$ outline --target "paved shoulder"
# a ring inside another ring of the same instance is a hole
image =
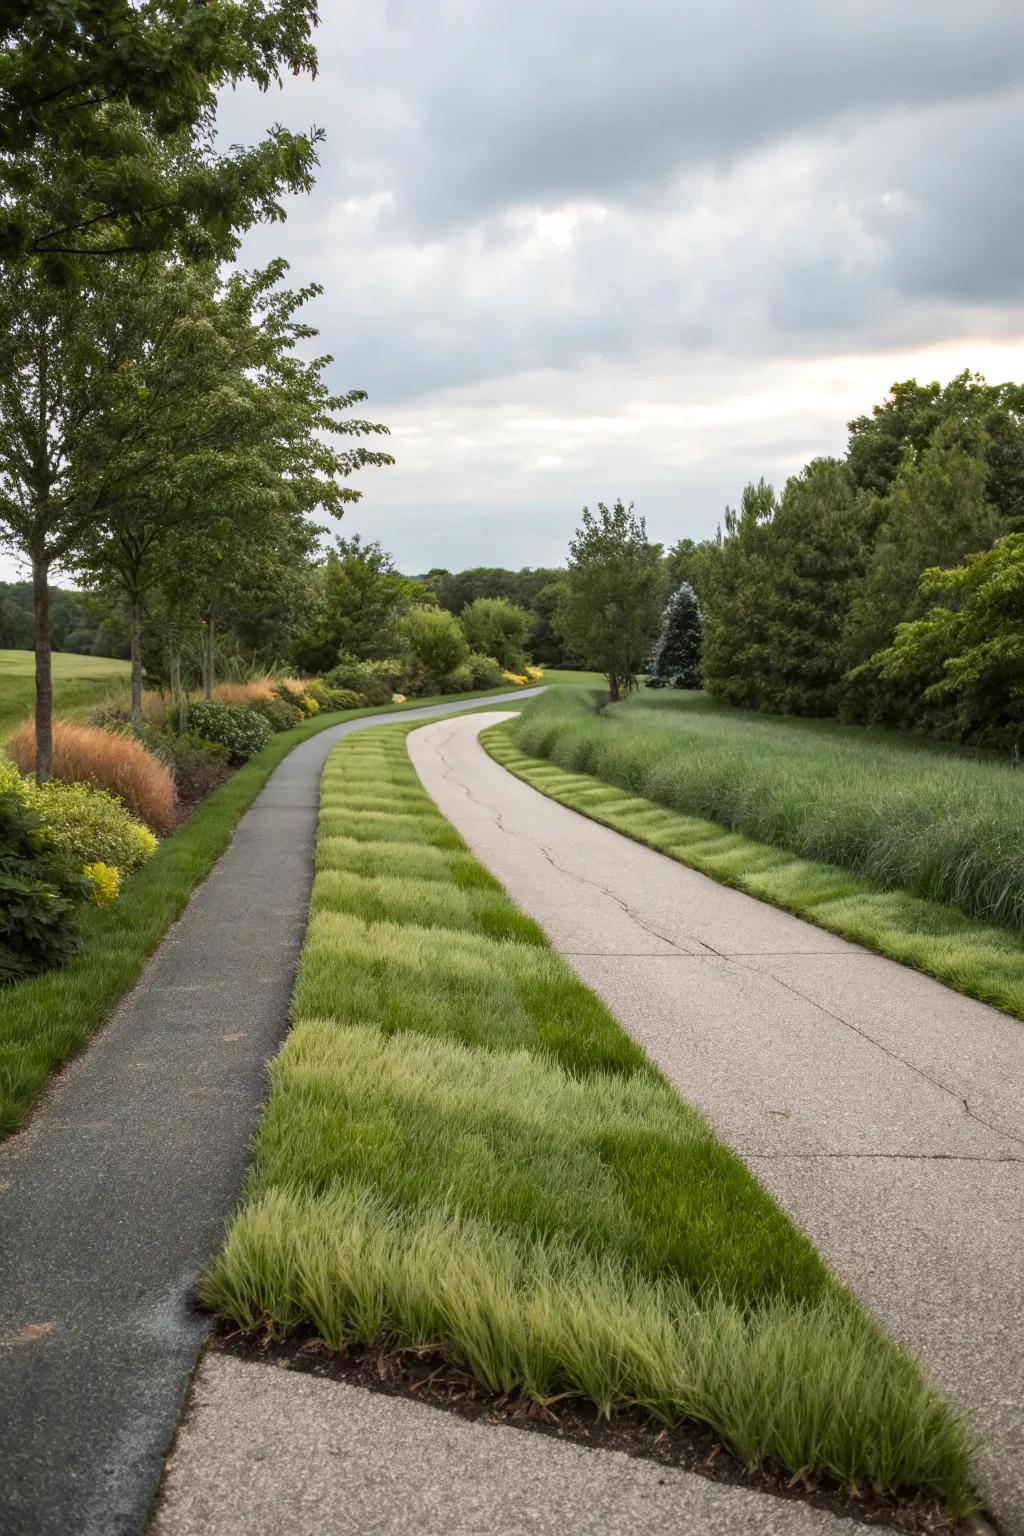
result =
[[[796,1501],[783,1500],[617,1453],[597,1450],[513,1428],[471,1422],[416,1402],[281,1369],[211,1354],[204,1360],[169,1470],[152,1536],[352,1536],[482,1536],[776,1536],[843,1536],[851,1523]]]
[[[1024,1029],[1020,1022],[714,881],[565,808],[518,780],[486,755],[476,738],[482,728],[508,714],[491,714],[426,726],[409,737],[409,751],[425,786],[477,855],[678,1086],[706,1114],[896,1338],[910,1346],[971,1416],[987,1447],[989,1490],[1007,1531],[1024,1532],[1024,1332],[1019,1319],[1024,1276]]]

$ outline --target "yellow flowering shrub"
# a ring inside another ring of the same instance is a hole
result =
[[[301,696],[300,707],[306,716],[310,717],[316,714],[319,710],[320,706],[316,699],[307,693]]]
[[[83,871],[84,876],[91,881],[92,887],[91,899],[98,906],[106,905],[117,898],[120,886],[120,875],[118,869],[99,861],[84,866]]]
[[[544,676],[543,668],[531,665],[527,665],[524,669],[528,679],[533,682],[541,680]]]
[[[530,679],[524,674],[520,674],[503,669],[502,674],[502,678],[507,682],[519,686],[525,685]]]

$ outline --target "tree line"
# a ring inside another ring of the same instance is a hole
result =
[[[1002,746],[1017,741],[1024,719],[1024,386],[992,383],[966,371],[947,385],[900,382],[871,413],[851,421],[845,458],[815,458],[777,494],[764,479],[745,488],[738,508],[728,508],[713,540],[677,542],[667,556],[669,583],[689,582],[698,594],[704,626],[701,668],[704,687],[725,702],[777,713],[836,716],[853,721],[924,730],[977,745]]]

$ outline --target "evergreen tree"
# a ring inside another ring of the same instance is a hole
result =
[[[694,589],[684,581],[672,594],[665,611],[662,629],[654,651],[652,672],[648,680],[649,686],[695,690],[701,687],[699,665],[703,627],[700,607]]]

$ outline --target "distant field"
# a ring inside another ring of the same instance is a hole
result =
[[[67,716],[81,716],[106,698],[127,693],[130,667],[128,661],[66,653],[53,653],[54,702],[55,712]],[[31,651],[0,649],[0,743],[9,738],[21,720],[32,714],[34,707],[34,655]]]

